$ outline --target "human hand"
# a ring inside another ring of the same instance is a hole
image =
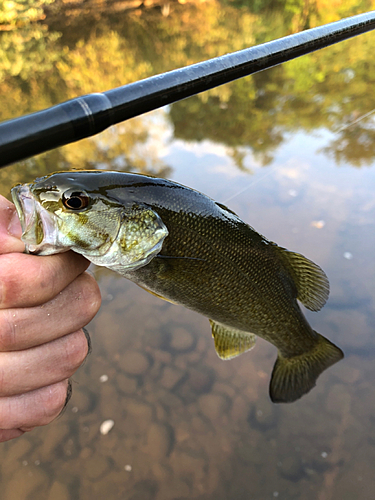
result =
[[[21,227],[13,205],[0,195],[0,442],[12,439],[35,427],[48,424],[58,416],[64,407],[69,389],[69,378],[83,362],[88,352],[88,342],[82,329],[96,314],[100,306],[100,294],[97,282],[88,274],[84,272],[90,263],[78,254],[71,252],[41,257],[23,254],[24,245],[20,239]]]

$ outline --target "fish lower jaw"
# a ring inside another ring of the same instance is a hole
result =
[[[67,252],[70,248],[60,246],[53,243],[48,243],[43,242],[40,244],[31,243],[24,240],[26,239],[21,238],[25,245],[25,249],[26,253],[31,254],[44,256]]]
[[[55,215],[50,213],[40,204],[31,191],[29,185],[21,185],[13,188],[11,192],[14,203],[21,223],[22,233],[21,239],[25,244],[26,252],[31,254],[46,255],[63,252],[69,249],[63,248],[59,241],[59,232],[58,223]]]
[[[56,228],[53,220],[41,215],[40,219],[42,223],[42,237],[38,236],[34,225],[32,225],[23,232],[21,239],[25,244],[26,252],[31,254],[44,255],[50,255],[65,252],[69,250],[67,246],[60,243],[59,238],[59,232]]]

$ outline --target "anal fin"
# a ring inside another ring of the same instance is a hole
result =
[[[256,341],[256,337],[254,334],[231,328],[209,319],[212,329],[212,335],[214,339],[216,352],[221,359],[228,360],[236,357],[245,352],[251,350],[254,346]]]

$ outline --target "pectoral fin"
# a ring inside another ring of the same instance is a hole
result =
[[[152,295],[158,298],[170,303],[174,305],[178,305],[178,303],[172,300],[154,292],[139,284],[137,284],[138,286]]]
[[[214,339],[216,352],[221,359],[228,360],[240,355],[245,352],[250,350],[254,347],[256,340],[256,336],[251,333],[246,332],[232,328],[226,326],[213,320],[209,320],[212,328],[212,335]]]

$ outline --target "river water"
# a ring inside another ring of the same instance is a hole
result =
[[[118,125],[100,135],[11,166],[1,171],[1,194],[9,197],[10,186],[59,169],[88,168],[127,170],[164,176],[198,190],[227,205],[265,237],[318,263],[329,276],[331,291],[327,305],[318,313],[305,312],[311,326],[343,349],[346,358],[322,374],[315,389],[294,404],[274,405],[268,397],[268,385],[277,350],[260,338],[252,351],[232,361],[221,361],[215,353],[208,320],[179,306],[164,302],[106,269],[91,268],[100,285],[104,305],[89,327],[94,351],[73,378],[73,396],[64,413],[53,423],[0,446],[1,500],[47,499],[206,500],[284,499],[289,500],[369,500],[375,490],[375,388],[375,264],[375,113],[373,49],[375,34],[370,33]],[[287,3],[250,4],[238,2],[169,3],[146,6],[138,2],[90,3],[61,4],[42,19],[2,31],[0,41],[2,119],[19,116],[84,93],[101,91],[158,73],[229,52],[359,12],[347,2],[308,10]],[[106,433],[102,423],[112,420],[113,427]]]

